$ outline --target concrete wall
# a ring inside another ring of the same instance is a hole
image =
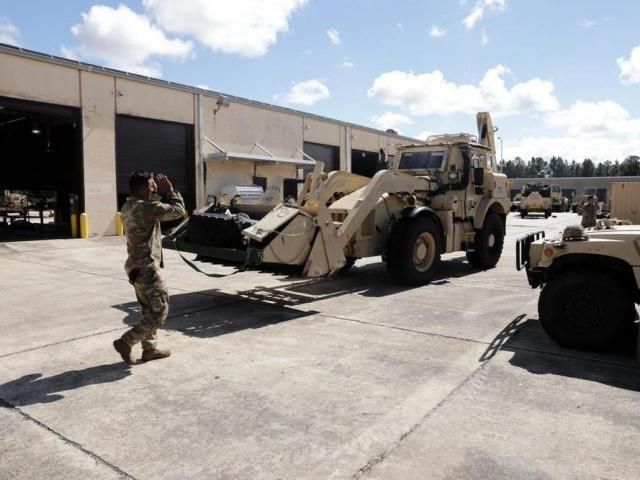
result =
[[[124,79],[116,78],[116,113],[121,114],[182,123],[191,124],[195,123],[193,94],[172,89]]]
[[[79,70],[42,62],[38,62],[8,54],[0,53],[0,95],[9,97],[75,107],[80,107]]]
[[[115,138],[115,118],[114,83],[113,77],[87,72],[81,72],[81,86],[83,145],[83,155],[85,212],[89,214],[89,236],[115,235],[115,213],[117,209],[116,179]]]

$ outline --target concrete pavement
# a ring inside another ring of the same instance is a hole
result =
[[[547,338],[537,322],[537,292],[528,286],[524,273],[514,271],[514,240],[525,232],[544,228],[551,235],[579,218],[569,213],[547,219],[509,217],[505,252],[497,268],[483,272],[471,271],[462,254],[447,255],[431,285],[407,290],[392,283],[379,259],[359,261],[349,273],[331,281],[298,279],[269,273],[244,272],[221,278],[208,278],[189,269],[174,252],[166,252],[165,276],[171,293],[171,313],[160,342],[175,352],[166,360],[127,367],[112,349],[111,342],[137,321],[137,304],[122,270],[125,254],[122,238],[7,243],[0,246],[0,323],[3,333],[0,355],[0,478],[203,478],[321,478],[598,478],[637,479],[640,473],[640,373],[632,354],[593,354],[560,348]],[[232,268],[204,264],[203,271],[232,274]]]

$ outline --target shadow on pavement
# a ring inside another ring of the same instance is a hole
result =
[[[52,403],[65,397],[59,393],[66,391],[73,390],[91,385],[113,382],[123,379],[131,374],[129,366],[122,362],[91,367],[81,370],[72,370],[48,377],[43,377],[40,373],[27,375],[6,383],[0,386],[0,398],[12,406],[23,406],[42,403]]]
[[[640,392],[640,368],[635,361],[634,354],[628,348],[607,354],[580,351],[559,346],[544,333],[537,319],[526,319],[526,315],[519,315],[506,326],[494,339],[478,361],[490,360],[499,350],[514,353],[509,362],[512,366],[524,369],[536,375],[555,375],[580,379],[600,383],[617,388]]]
[[[181,294],[170,295],[170,314],[164,328],[199,337],[213,337],[251,328],[259,328],[270,325],[318,314],[315,310],[305,311],[298,308],[309,303],[332,299],[347,295],[358,295],[377,298],[404,292],[417,287],[403,286],[393,282],[379,264],[368,264],[330,279],[312,279],[295,281],[291,278],[284,279],[281,285],[269,287],[261,286],[239,291],[234,294],[215,289]],[[479,271],[471,269],[464,258],[454,258],[442,262],[440,270],[431,284],[423,288],[437,288],[448,283],[448,279],[462,277]],[[140,321],[139,307],[136,301],[111,306],[126,313],[123,323],[132,326]],[[214,285],[222,280],[211,281]]]

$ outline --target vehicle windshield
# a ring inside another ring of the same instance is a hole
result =
[[[413,152],[403,152],[398,169],[417,170],[421,170],[425,169],[430,170],[440,170],[443,164],[445,153],[444,151],[417,151]]]

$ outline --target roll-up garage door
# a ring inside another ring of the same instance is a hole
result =
[[[129,193],[128,183],[131,172],[138,170],[166,174],[183,196],[188,210],[195,208],[194,153],[194,134],[192,125],[155,120],[143,118],[118,115],[116,119],[116,155],[118,202],[121,207]]]

